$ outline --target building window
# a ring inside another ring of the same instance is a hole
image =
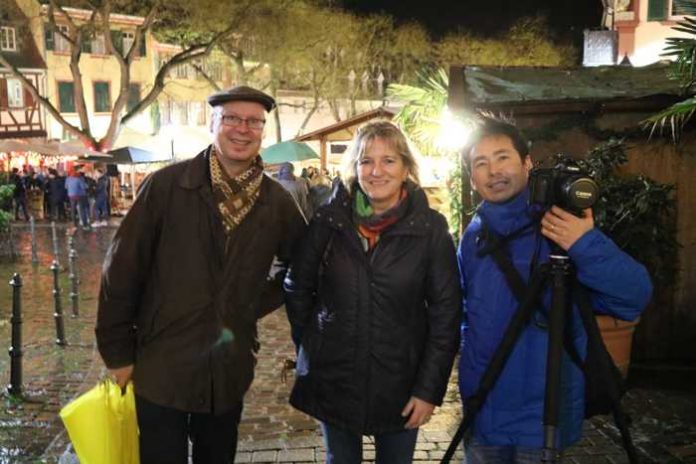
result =
[[[192,67],[188,64],[180,64],[175,67],[175,77],[179,79],[189,79],[196,74]]]
[[[122,40],[123,42],[123,53],[125,54],[129,53],[133,44],[135,40],[135,34],[132,32],[123,32]]]
[[[205,103],[198,101],[190,101],[189,104],[189,112],[190,110],[189,120],[192,124],[201,125],[205,125]]]
[[[167,100],[161,103],[161,119],[162,125],[168,125],[172,124],[172,100]]]
[[[207,107],[207,106],[206,102],[199,102],[200,111],[198,114],[197,125],[201,126],[206,125]]]
[[[109,82],[94,82],[94,104],[95,112],[99,113],[110,112],[111,108],[110,93]]]
[[[74,82],[58,82],[59,105],[59,109],[61,113],[75,113]]]
[[[201,67],[206,76],[212,80],[217,82],[222,81],[222,71],[223,71],[221,63],[216,61],[206,60]]]
[[[7,51],[17,51],[16,36],[16,32],[14,27],[0,27],[0,50]]]
[[[674,17],[691,16],[696,15],[696,0],[649,0],[648,5],[648,21],[662,21]]]
[[[55,35],[55,51],[57,52],[70,53],[70,44],[66,38],[58,32],[56,30]],[[63,25],[58,25],[57,27],[61,32],[67,36],[69,34],[69,30],[67,26]]]
[[[92,53],[96,55],[107,55],[106,48],[105,39],[102,33],[94,36],[92,40],[91,45]]]
[[[141,97],[140,83],[130,83],[128,90],[129,90],[127,104],[127,111],[131,111],[140,101]]]
[[[696,0],[671,0],[671,16],[692,16],[696,15]]]
[[[188,111],[188,102],[176,102],[175,105],[177,118],[176,122],[181,125],[188,125],[189,116]]]
[[[8,78],[7,81],[8,107],[12,108],[23,108],[24,106],[23,90],[22,85],[19,79]]]

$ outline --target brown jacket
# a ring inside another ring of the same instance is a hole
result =
[[[282,272],[270,277],[274,256],[286,266],[297,238],[304,229],[304,222],[291,196],[271,178],[264,177],[257,203],[240,225],[229,237],[225,234],[220,215],[213,200],[208,164],[209,148],[194,158],[159,170],[145,181],[133,205],[116,233],[105,259],[99,301],[96,335],[99,351],[107,367],[112,368],[135,364],[134,381],[136,393],[157,404],[189,412],[207,412],[222,413],[229,410],[241,399],[252,382],[255,357],[258,348],[256,320],[282,304]]]

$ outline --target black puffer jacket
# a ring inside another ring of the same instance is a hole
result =
[[[357,433],[372,434],[403,430],[406,419],[400,416],[411,395],[439,406],[444,395],[459,341],[460,321],[460,288],[454,246],[443,216],[429,208],[424,192],[418,188],[411,188],[407,215],[384,231],[373,251],[365,254],[351,217],[351,201],[346,190],[339,186],[330,202],[316,213],[285,280],[286,304],[291,324],[302,332],[302,342],[298,358],[297,377],[290,401],[293,406],[323,421]]]

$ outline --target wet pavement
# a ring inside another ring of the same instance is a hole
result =
[[[0,261],[0,347],[10,347],[10,327],[11,289],[7,283],[15,272],[20,272],[23,279],[23,380],[25,400],[20,401],[4,395],[0,412],[0,463],[70,463],[70,444],[57,413],[62,405],[94,386],[105,372],[96,350],[93,332],[96,310],[96,297],[102,259],[115,227],[99,228],[92,232],[77,231],[74,237],[81,283],[79,317],[70,317],[69,285],[67,267],[68,228],[59,225],[60,261],[64,268],[60,275],[67,346],[57,346],[53,314],[52,275],[49,269],[52,258],[51,230],[46,223],[37,225],[38,265],[31,265],[31,242],[27,226],[17,225],[15,236],[20,257],[14,263]],[[283,361],[293,354],[285,312],[281,309],[260,321],[259,331],[262,347],[259,353],[256,380],[247,396],[239,436],[238,462],[323,462],[324,450],[316,422],[288,405],[287,400],[292,382],[291,375],[286,384],[281,379]],[[629,379],[632,387],[623,404],[633,419],[632,430],[642,463],[696,463],[696,370],[682,367],[640,366],[632,370]],[[617,431],[608,417],[601,417],[586,422],[584,440],[565,452],[563,463],[627,463],[621,448]],[[419,435],[414,462],[439,462],[460,419],[459,401],[454,374],[445,401]],[[0,353],[1,385],[9,383],[9,356]],[[374,444],[365,438],[365,462],[374,462]]]

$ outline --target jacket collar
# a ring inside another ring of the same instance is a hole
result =
[[[206,190],[212,190],[209,169],[209,158],[212,152],[212,145],[210,145],[202,151],[192,159],[191,159],[179,181],[180,187],[191,190],[195,190],[203,188]],[[264,178],[261,184],[257,203],[264,203],[266,199],[268,189],[270,180],[264,171]]]
[[[404,217],[388,229],[389,233],[410,234],[423,235],[431,225],[427,213],[429,209],[427,198],[423,189],[413,184],[409,189],[409,210]],[[314,220],[335,229],[354,228],[352,217],[352,199],[348,191],[341,182],[337,182],[327,205],[319,210],[314,216]]]
[[[179,184],[182,188],[189,189],[197,189],[205,185],[210,185],[210,177],[208,163],[212,145],[210,145],[193,158],[188,164],[183,174],[180,179]]]
[[[515,197],[504,203],[492,203],[485,201],[479,206],[478,213],[483,219],[488,227],[501,236],[506,236],[522,227],[534,221],[534,218],[528,205],[529,194],[527,189],[525,189]]]

